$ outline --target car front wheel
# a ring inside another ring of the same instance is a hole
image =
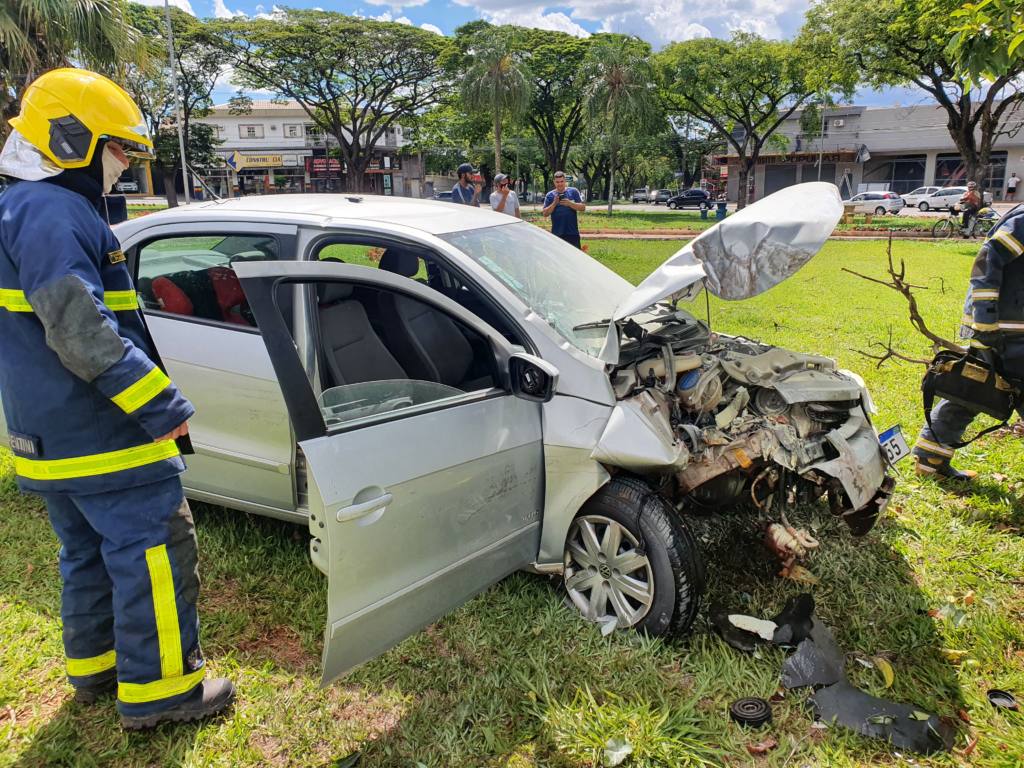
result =
[[[604,487],[587,502],[570,527],[565,547],[563,584],[569,602],[589,621],[616,628],[631,627],[652,635],[672,635],[688,631],[696,617],[704,587],[704,570],[701,555],[690,531],[667,502],[642,481],[631,478],[617,478]]]
[[[927,212],[929,209],[929,203],[922,201],[917,206],[919,211],[923,212]]]

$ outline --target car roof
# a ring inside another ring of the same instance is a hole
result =
[[[255,196],[191,204],[157,212],[121,225],[125,229],[133,229],[132,223],[147,227],[156,224],[209,220],[262,221],[266,222],[308,224],[330,227],[333,223],[339,226],[361,221],[398,224],[435,235],[514,223],[518,220],[505,214],[493,212],[489,207],[481,208],[431,200],[397,197],[351,194],[280,194]]]

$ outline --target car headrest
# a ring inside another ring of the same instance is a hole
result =
[[[380,259],[379,268],[406,277],[413,277],[419,272],[419,259],[414,253],[396,248],[388,248]]]
[[[318,300],[321,305],[330,305],[351,297],[354,288],[352,284],[337,282],[324,282],[318,288]]]

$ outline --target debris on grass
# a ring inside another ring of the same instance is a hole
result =
[[[813,622],[812,616],[815,606],[813,598],[809,593],[803,593],[787,601],[781,612],[772,619],[778,627],[773,639],[774,644],[784,647],[795,647],[802,641],[810,636]]]
[[[889,661],[882,657],[877,656],[872,659],[875,666],[882,674],[885,686],[887,689],[892,687],[895,677],[894,669]]]
[[[1012,711],[1019,711],[1019,704],[1013,694],[1008,691],[997,689],[990,689],[987,693],[987,697],[992,706],[998,709],[1004,709]]]
[[[608,739],[605,745],[603,765],[613,767],[622,764],[633,751],[633,746],[629,740],[624,738],[613,738]]]
[[[729,620],[729,614],[722,610],[713,610],[711,614],[712,625],[724,641],[731,647],[742,652],[753,653],[759,645],[765,644],[765,640],[758,634],[739,628]]]
[[[746,745],[747,752],[754,756],[758,756],[763,755],[774,749],[778,746],[778,741],[774,738],[771,737],[756,743]]]
[[[769,642],[773,640],[774,634],[777,629],[777,625],[772,621],[741,614],[729,614],[728,619],[731,624],[739,629],[759,635],[764,640]]]
[[[746,697],[732,703],[729,710],[730,718],[739,725],[750,728],[758,728],[770,722],[772,718],[772,711],[769,702],[763,699],[755,697]]]

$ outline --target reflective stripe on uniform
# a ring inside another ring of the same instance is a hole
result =
[[[999,330],[1003,323],[984,323],[971,321],[968,326],[975,330],[985,332]]]
[[[138,296],[134,289],[124,291],[109,291],[104,293],[103,302],[112,311],[126,311],[139,309]],[[23,291],[14,289],[0,289],[0,309],[5,309],[12,312],[32,313],[33,309]]]
[[[15,456],[15,474],[27,479],[38,480],[60,480],[95,476],[134,468],[176,457],[180,454],[176,444],[172,439],[159,442],[103,453],[71,458],[45,460]]]
[[[999,298],[999,289],[976,289],[971,291],[971,300],[992,300],[997,301]]]
[[[990,349],[990,347],[977,340],[972,338],[969,343],[969,347],[973,348],[986,350]]]
[[[131,413],[139,409],[159,394],[171,384],[170,380],[159,368],[155,367],[134,383],[110,399],[126,413]]]
[[[163,544],[146,550],[145,555],[151,583],[153,604],[159,647],[162,679],[180,678],[183,671],[182,653],[173,576],[166,546]]]
[[[915,444],[915,448],[920,448],[926,451],[951,458],[954,454],[953,450],[932,441],[919,437]]]
[[[132,704],[147,703],[164,699],[189,692],[202,682],[205,672],[205,667],[189,674],[169,679],[163,679],[143,684],[119,682],[118,687],[118,697],[121,702]]]
[[[1024,247],[1008,230],[1000,230],[992,235],[990,239],[998,241],[1002,245],[1014,256],[1020,256],[1024,251]]]
[[[116,664],[116,658],[114,649],[95,657],[78,659],[66,658],[66,668],[68,675],[78,677],[84,677],[94,675],[114,668]]]

